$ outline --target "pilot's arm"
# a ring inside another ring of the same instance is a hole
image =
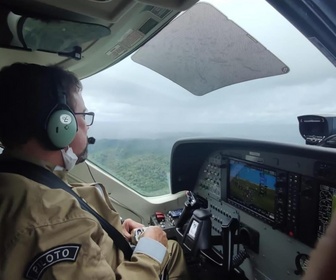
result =
[[[111,280],[116,279],[136,279],[157,280],[167,260],[167,251],[165,246],[158,242],[147,237],[141,238],[130,261],[124,261],[122,252],[113,245],[113,242],[94,219],[79,215],[75,215],[55,224],[49,224],[46,220],[45,225],[38,227],[24,230],[19,234],[13,235],[13,241],[7,251],[6,258],[6,265],[2,275],[4,279],[60,279],[64,280],[85,279],[107,279]],[[151,256],[151,249],[155,252]]]
[[[311,253],[308,269],[305,274],[303,278],[305,280],[334,280],[336,276],[336,215],[333,215],[331,222],[327,230],[325,235],[321,238],[317,244],[316,249]]]

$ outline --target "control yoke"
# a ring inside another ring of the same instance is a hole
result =
[[[200,259],[211,267],[220,272],[221,275],[228,275],[248,257],[245,250],[238,252],[234,257],[234,245],[239,243],[239,228],[240,226],[238,218],[231,218],[227,217],[222,223],[221,230],[221,235],[217,236],[211,236],[212,220],[211,222],[212,214],[208,209],[201,208],[202,204],[197,201],[197,197],[190,191],[186,192],[187,199],[185,202],[185,206],[179,219],[176,225],[177,239],[191,262],[196,262]],[[220,246],[223,253],[219,253],[213,246]]]
[[[200,204],[196,199],[194,195],[191,191],[187,191],[186,193],[187,199],[184,204],[184,208],[179,219],[176,224],[176,229],[177,227],[178,231],[183,230],[182,228],[187,222],[191,217],[194,210],[200,208]]]

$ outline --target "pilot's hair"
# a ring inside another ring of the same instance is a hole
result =
[[[72,109],[75,107],[73,94],[82,91],[81,81],[72,73],[56,66],[44,66],[33,64],[16,63],[5,67],[0,70],[0,140],[3,145],[8,148],[18,147],[26,143],[32,138],[38,139],[43,144],[41,137],[44,124],[49,113],[58,101],[57,88],[61,88],[66,94],[66,101],[68,106]]]

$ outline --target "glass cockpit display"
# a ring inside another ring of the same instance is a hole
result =
[[[229,159],[229,189],[228,198],[230,202],[243,209],[252,211],[259,215],[263,216],[268,219],[274,220],[275,215],[276,181],[276,172],[271,170],[251,165],[245,162],[233,159]]]

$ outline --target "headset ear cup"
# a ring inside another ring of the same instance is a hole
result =
[[[46,128],[47,135],[50,141],[55,148],[60,149],[67,147],[72,141],[75,137],[77,130],[77,121],[74,115],[68,110],[63,109],[59,109],[52,112],[48,119],[47,123]]]

